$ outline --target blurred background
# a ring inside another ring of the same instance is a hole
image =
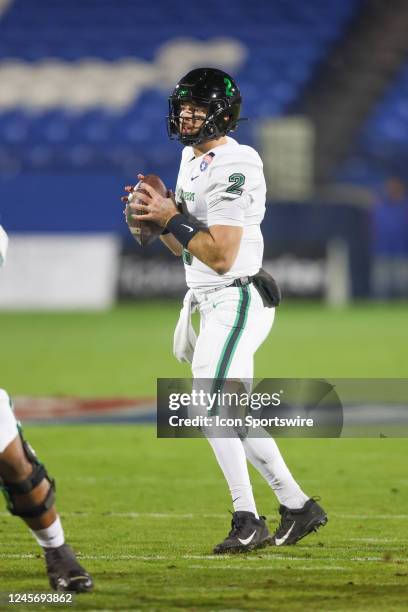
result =
[[[356,298],[394,299],[408,297],[408,60],[408,3],[403,0],[311,0],[303,4],[295,0],[237,0],[233,3],[209,0],[205,3],[123,0],[0,0],[0,221],[12,236],[8,266],[1,277],[0,308],[107,308],[118,300],[181,295],[185,287],[182,266],[158,244],[142,251],[129,236],[122,217],[121,186],[134,181],[138,172],[159,174],[169,188],[175,187],[181,146],[166,136],[167,97],[180,76],[195,66],[214,65],[231,73],[239,82],[244,102],[241,114],[250,120],[239,125],[236,138],[257,148],[263,157],[268,186],[268,206],[263,228],[265,240],[265,266],[279,279],[285,296],[317,298],[338,306]]]

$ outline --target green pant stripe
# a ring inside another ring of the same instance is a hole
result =
[[[233,326],[230,331],[226,341],[225,342],[218,361],[215,374],[215,379],[220,378],[221,367],[227,350],[232,337],[234,334],[237,327],[239,321],[242,308],[243,296],[242,288],[239,288],[240,296],[236,316]]]
[[[233,357],[246,324],[249,308],[251,298],[248,286],[238,288],[240,291],[240,299],[234,324],[226,340],[217,365],[214,381],[212,387],[212,392],[221,391]]]
[[[242,304],[241,310],[242,314],[242,321],[238,321],[237,327],[239,331],[237,337],[232,342],[232,347],[229,353],[228,361],[225,367],[225,373],[219,375],[219,377],[226,378],[233,357],[246,324],[251,298],[249,289],[245,287],[247,290],[246,304],[243,299]],[[242,287],[240,291],[243,291]],[[226,350],[226,355],[228,352]]]

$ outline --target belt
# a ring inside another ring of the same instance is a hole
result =
[[[232,283],[229,285],[226,286],[228,287],[243,287],[253,282],[253,277],[249,276],[245,276],[237,279]]]
[[[223,289],[233,287],[243,287],[248,285],[253,282],[253,277],[249,276],[245,276],[234,280],[231,284],[219,286],[206,290],[201,291],[199,290],[195,290],[199,293],[203,293],[204,295]]]

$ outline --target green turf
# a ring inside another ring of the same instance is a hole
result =
[[[180,305],[175,302],[144,302],[133,306],[123,306],[106,313],[54,313],[32,314],[0,313],[1,348],[0,359],[1,384],[13,394],[77,394],[90,396],[123,395],[154,395],[156,377],[180,377],[190,375],[186,364],[179,364],[172,356],[172,336]],[[408,361],[405,354],[408,341],[408,308],[406,304],[374,305],[370,303],[352,306],[344,309],[328,309],[323,304],[285,304],[278,309],[275,324],[269,338],[259,350],[256,359],[256,376],[264,377],[408,377]]]
[[[236,557],[212,557],[211,549],[228,531],[230,501],[221,475],[207,442],[202,440],[156,440],[153,428],[132,426],[74,426],[62,428],[27,427],[26,433],[58,480],[58,503],[70,541],[95,579],[95,594],[79,596],[73,609],[142,610],[192,610],[369,611],[405,611],[408,598],[408,513],[406,458],[407,445],[405,440],[282,440],[280,444],[289,464],[307,492],[321,495],[329,517],[329,524],[294,547],[273,548]],[[42,560],[31,536],[17,519],[0,514],[0,589],[4,592],[35,592],[47,590]],[[267,514],[272,528],[277,520],[275,497],[257,474],[253,479],[259,510]]]
[[[232,558],[212,558],[210,548],[227,534],[230,502],[224,482],[207,442],[200,440],[156,440],[152,429],[133,426],[31,427],[25,431],[58,481],[58,502],[70,540],[96,578],[96,594],[78,598],[74,609],[139,610],[229,610],[330,611],[405,610],[408,598],[407,527],[408,488],[405,440],[282,440],[280,444],[293,471],[309,494],[320,494],[331,518],[326,528],[295,546]],[[156,377],[188,376],[188,367],[177,363],[171,355],[172,335],[179,307],[175,302],[149,303],[120,307],[106,313],[0,314],[0,384],[14,394],[73,394],[93,396],[132,395],[154,395]],[[285,304],[278,312],[272,334],[256,355],[257,377],[408,377],[406,351],[408,332],[406,304],[381,305],[363,304],[332,311],[319,304]],[[48,588],[37,546],[22,524],[5,513],[0,516],[0,610],[2,592],[40,591]],[[276,500],[256,473],[253,480],[259,509],[276,525]]]

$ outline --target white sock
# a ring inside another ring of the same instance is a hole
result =
[[[269,484],[274,491],[280,503],[281,504],[291,509],[299,509],[303,507],[305,503],[309,498],[302,490],[293,477],[285,463],[277,445],[273,438],[269,436],[262,438],[247,438],[243,440],[243,444],[247,458],[261,474]]]
[[[259,518],[256,507],[249,476],[245,453],[241,440],[238,438],[207,438],[211,445],[229,486],[233,502],[234,511],[245,511],[252,512],[256,518]]]
[[[65,540],[64,533],[61,522],[58,515],[56,519],[48,528],[46,528],[39,530],[31,530],[34,537],[37,541],[40,546],[44,548],[56,548],[64,544]]]

